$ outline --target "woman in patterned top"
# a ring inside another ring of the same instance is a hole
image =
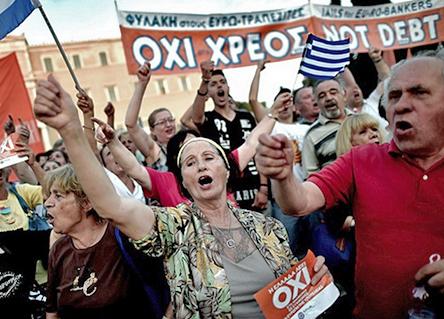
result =
[[[262,315],[252,295],[274,279],[286,272],[295,260],[290,251],[285,230],[278,221],[251,211],[235,208],[226,201],[227,184],[232,166],[219,146],[212,141],[202,138],[191,139],[182,146],[178,156],[181,186],[192,199],[193,204],[183,204],[173,208],[148,207],[132,199],[122,198],[118,196],[87,143],[72,99],[50,74],[47,81],[39,81],[35,103],[35,113],[38,119],[58,130],[65,142],[72,162],[81,183],[93,206],[102,217],[110,220],[132,239],[134,246],[150,256],[163,256],[171,294],[175,318],[258,318]],[[318,257],[312,282],[317,282],[327,271],[323,258]]]

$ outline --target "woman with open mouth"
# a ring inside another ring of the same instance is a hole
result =
[[[146,61],[138,70],[137,75],[138,79],[133,96],[130,101],[126,114],[125,123],[130,137],[136,146],[145,157],[146,163],[151,167],[157,170],[164,171],[168,171],[167,162],[167,152],[166,148],[168,141],[176,134],[176,121],[173,115],[167,108],[163,107],[158,108],[152,111],[148,118],[148,123],[150,130],[150,134],[148,134],[139,126],[138,121],[140,111],[145,91],[150,81],[151,75],[151,65]]]
[[[189,139],[200,136],[198,132],[191,130],[181,130],[169,140],[167,147],[167,160],[168,172],[160,171],[139,164],[132,154],[126,150],[112,127],[99,119],[95,118],[92,120],[99,125],[96,134],[96,140],[110,150],[116,162],[129,176],[137,181],[142,187],[146,197],[158,201],[161,207],[173,207],[190,200],[181,193],[179,189],[176,177],[178,169],[177,164],[177,157],[180,147]],[[264,117],[252,131],[242,145],[230,153],[236,162],[239,171],[243,171],[247,166],[249,161],[254,157],[258,141],[259,135],[263,133],[271,133],[276,121],[274,117]],[[278,102],[271,107],[270,112],[274,114],[284,107]],[[229,194],[230,199],[235,202],[233,195]]]
[[[150,207],[132,199],[119,197],[90,148],[84,134],[72,99],[50,74],[47,81],[39,82],[34,109],[37,118],[59,131],[64,140],[77,175],[93,207],[101,217],[110,220],[125,234],[130,238],[134,246],[148,256],[163,258],[170,290],[175,318],[226,318],[237,317],[260,318],[262,314],[254,298],[253,294],[287,271],[295,260],[290,250],[285,229],[278,221],[254,212],[233,207],[226,199],[227,184],[232,176],[231,169],[235,167],[228,159],[219,145],[206,138],[194,138],[187,141],[178,152],[177,163],[181,173],[177,177],[184,193],[192,199],[192,204],[182,204],[174,208]],[[314,268],[315,273],[311,283],[316,283],[327,271],[323,257],[318,257]]]
[[[161,318],[170,299],[163,299],[161,290],[157,291],[159,298],[155,307],[146,300],[140,280],[129,268],[119,246],[114,226],[96,213],[81,186],[72,166],[66,165],[46,174],[43,186],[46,199],[45,204],[47,210],[48,220],[53,226],[53,230],[59,237],[51,247],[49,259],[47,295],[47,318],[87,318],[91,319],[100,318]],[[161,262],[158,260],[158,274],[152,267],[153,278],[158,281],[159,287],[168,288],[161,269]],[[128,241],[123,237],[119,237],[124,242]]]

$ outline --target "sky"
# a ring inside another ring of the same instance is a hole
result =
[[[40,0],[45,11],[51,23],[61,42],[89,40],[95,39],[120,37],[120,33],[114,0]],[[232,12],[248,12],[252,7],[256,11],[294,7],[307,2],[303,0],[192,0],[117,0],[118,7],[123,10],[129,10],[154,12],[189,13],[198,13],[202,14]],[[261,74],[261,85],[259,93],[259,101],[266,101],[270,106],[274,97],[281,86],[292,88],[299,86],[301,78],[296,76],[299,65],[299,59],[270,63]],[[54,43],[39,11],[35,10],[12,34],[25,34],[29,44]],[[237,101],[248,101],[249,86],[255,71],[255,66],[225,70],[225,74],[230,85],[230,93]],[[317,0],[312,3],[329,4],[330,0]],[[342,3],[350,4],[348,0]]]
[[[67,41],[87,40],[99,38],[120,37],[120,33],[114,0],[40,0],[41,3],[59,38],[62,42]],[[256,11],[294,7],[308,2],[304,0],[198,0],[117,0],[118,7],[123,10],[128,10],[152,12],[191,13],[199,13],[203,14],[214,13],[251,11],[252,6]],[[25,33],[30,44],[38,44],[52,42],[52,37],[47,29],[39,12],[35,10],[13,34]],[[313,3],[327,4],[330,0],[317,0]]]

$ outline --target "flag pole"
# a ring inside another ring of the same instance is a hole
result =
[[[75,88],[81,93],[82,89],[78,80],[71,65],[61,44],[44,10],[41,4],[39,2],[38,4],[38,8],[54,39],[59,50],[66,65],[73,80],[75,84]]]
[[[298,71],[296,75],[296,76],[292,85],[292,86],[291,90],[294,91],[297,83],[300,78],[301,75]],[[301,60],[302,62],[302,57]]]

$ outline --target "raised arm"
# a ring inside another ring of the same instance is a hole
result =
[[[16,128],[15,127],[14,120],[11,114],[8,114],[8,118],[6,122],[4,123],[3,128],[7,136],[8,136],[15,132]]]
[[[96,138],[99,143],[106,144],[111,152],[115,160],[129,176],[137,181],[141,186],[145,188],[149,191],[151,191],[151,180],[149,175],[144,166],[139,163],[136,158],[120,141],[116,135],[114,129],[108,124],[98,119],[94,118],[93,121],[99,125],[99,126],[96,132]]]
[[[27,183],[33,185],[37,185],[39,181],[38,178],[31,168],[28,162],[34,161],[34,155],[30,149],[29,146],[30,131],[27,126],[23,123],[21,119],[19,119],[20,124],[17,128],[17,132],[18,136],[17,140],[14,145],[15,151],[20,156],[27,156],[28,158],[27,163],[23,162],[17,164],[12,166],[12,168],[19,179],[22,183]],[[31,154],[23,154],[21,151],[21,147],[25,147],[27,146]]]
[[[144,131],[143,128],[138,125],[138,119],[143,99],[144,94],[151,77],[151,68],[149,63],[145,62],[138,70],[137,75],[138,81],[136,84],[134,93],[131,99],[126,113],[125,122],[129,135],[137,147],[145,157],[147,162],[154,162],[153,158],[159,153],[159,147],[151,137],[151,136]]]
[[[357,83],[352,73],[347,66],[344,71],[342,76],[344,81],[346,92],[348,94],[352,94],[352,88],[357,85]]]
[[[80,90],[76,95],[77,99],[77,104],[78,108],[82,111],[83,117],[83,126],[84,132],[87,138],[89,146],[90,146],[97,158],[99,158],[99,151],[97,147],[97,144],[94,137],[94,125],[92,119],[94,116],[94,104],[92,99],[84,90]]]
[[[202,76],[201,84],[200,85],[195,98],[192,105],[192,120],[194,124],[198,125],[203,123],[205,119],[205,103],[207,99],[208,89],[208,84],[211,78],[211,74],[214,68],[214,63],[211,61],[203,61],[200,65]]]
[[[256,153],[256,149],[258,145],[258,140],[260,135],[265,133],[266,134],[270,134],[276,122],[277,121],[273,118],[265,116],[252,131],[243,144],[238,148],[239,166],[240,171],[243,171],[246,167],[249,161],[253,158]]]
[[[108,102],[104,109],[104,113],[106,114],[107,118],[107,124],[112,128],[116,127],[115,126],[115,109],[114,105],[110,102]]]
[[[389,77],[390,73],[390,68],[383,58],[382,55],[382,50],[379,49],[374,47],[370,47],[369,52],[368,51],[369,56],[373,62],[378,74],[378,80],[381,81]]]
[[[276,122],[278,112],[292,99],[291,93],[286,93],[280,95],[276,100],[270,110],[269,115],[264,117],[253,130],[243,144],[239,147],[238,151],[239,165],[241,170],[244,170],[251,158],[253,158],[256,153],[256,149],[258,145],[258,139],[261,134],[270,134]],[[265,209],[268,201],[268,178],[259,172],[260,178],[260,185],[252,206],[261,209]]]
[[[35,160],[35,155],[29,145],[25,143],[21,142],[16,142],[14,150],[18,155],[24,157],[28,157],[27,163],[20,163],[21,165],[26,166],[26,170],[31,170],[32,175],[36,182],[31,184],[38,184],[36,183],[42,184],[46,173],[41,167]],[[15,171],[20,180],[23,181],[18,171]],[[25,169],[24,167],[20,169]]]
[[[251,132],[244,143],[238,148],[239,166],[241,171],[244,170],[248,163],[254,156],[256,153],[256,149],[258,145],[258,139],[261,134],[270,134],[272,131],[277,119],[277,115],[287,102],[292,99],[291,93],[283,93],[277,98],[270,109],[270,116],[265,116]]]
[[[259,172],[272,179],[272,184],[273,192],[278,203],[282,210],[289,214],[299,216],[308,214],[318,209],[322,208],[325,204],[325,199],[320,189],[314,183],[308,182],[300,183],[292,172],[293,154],[291,143],[287,137],[280,134],[272,136],[263,133],[259,138],[259,144],[256,157],[256,164]]]
[[[193,119],[193,105],[187,108],[187,109],[184,113],[180,119],[180,121],[181,125],[188,129],[194,130],[198,132],[200,132],[199,131],[198,127],[194,124]]]
[[[21,162],[16,164],[12,166],[12,168],[14,172],[20,181],[22,183],[26,183],[32,185],[37,185],[39,182],[38,178],[29,165],[25,162]]]
[[[258,62],[254,77],[250,87],[249,98],[249,102],[251,106],[257,122],[261,121],[265,116],[267,112],[266,108],[258,101],[258,95],[260,79],[260,75],[261,71],[265,69],[265,64],[269,61],[263,60],[262,60]]]
[[[84,191],[95,209],[101,217],[112,220],[125,234],[134,239],[140,239],[151,231],[154,221],[154,214],[149,207],[133,199],[119,197],[104,170],[90,148],[82,129],[73,100],[51,74],[46,81],[38,81],[36,98],[34,104],[34,111],[37,119],[58,131],[64,140],[70,159]]]

